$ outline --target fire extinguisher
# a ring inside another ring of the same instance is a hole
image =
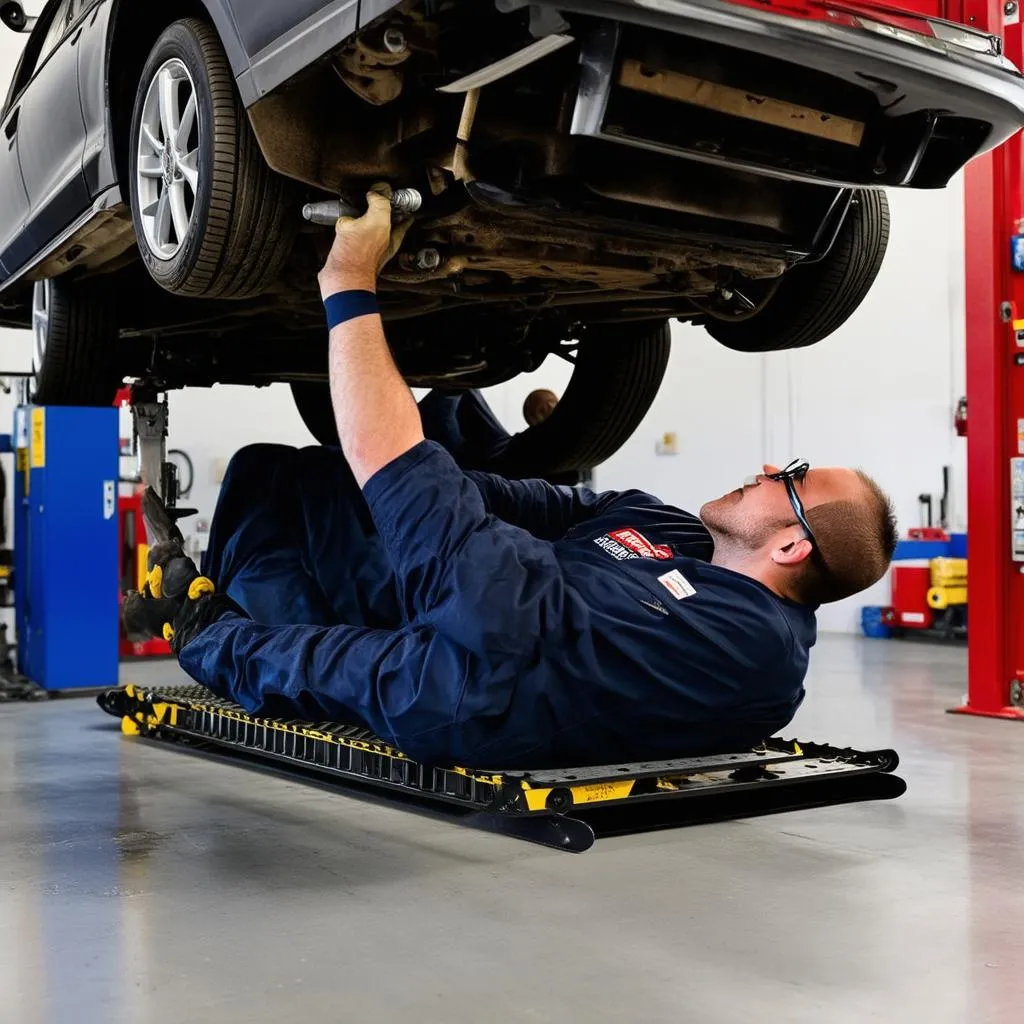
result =
[[[962,437],[967,437],[967,397],[961,397],[957,404],[954,416],[954,424],[957,436]]]

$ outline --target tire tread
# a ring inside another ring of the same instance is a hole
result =
[[[880,270],[887,248],[890,231],[890,216],[886,195],[882,190],[862,189],[857,194],[831,249],[819,262],[790,270],[764,309],[749,319],[737,323],[709,320],[705,326],[710,335],[725,346],[739,351],[754,352],[780,351],[808,347],[831,335],[851,316],[865,298]]]
[[[47,345],[42,367],[38,367],[32,400],[39,405],[107,406],[113,402],[119,383],[111,357],[118,337],[116,309],[113,299],[99,284],[94,283],[87,292],[54,279],[52,284]]]

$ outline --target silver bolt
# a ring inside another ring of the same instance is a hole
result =
[[[413,264],[416,269],[422,271],[431,271],[436,269],[440,266],[442,261],[440,252],[435,248],[423,248],[415,253],[413,260]]]
[[[416,212],[422,207],[422,195],[418,190],[410,188],[398,189],[393,192],[391,201],[394,213],[407,214]]]
[[[399,54],[404,52],[407,48],[407,41],[405,36],[401,29],[392,27],[385,30],[383,38],[385,49],[392,54]]]

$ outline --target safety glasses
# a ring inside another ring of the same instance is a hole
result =
[[[797,485],[803,482],[810,467],[808,462],[800,460],[795,460],[777,473],[765,475],[767,479],[784,482],[793,511],[799,523],[804,530],[809,541],[820,556],[820,547],[807,521],[803,505],[796,489]]]

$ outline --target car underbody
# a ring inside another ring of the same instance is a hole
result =
[[[390,341],[410,384],[465,387],[495,384],[532,368],[593,325],[638,321],[741,319],[758,313],[788,269],[822,258],[834,240],[855,192],[847,184],[884,185],[911,168],[941,184],[973,143],[969,132],[918,153],[904,141],[915,136],[882,118],[885,83],[853,84],[823,72],[712,42],[592,17],[474,2],[421,3],[411,0],[247,109],[266,163],[293,183],[295,239],[284,271],[263,293],[231,301],[170,295],[151,281],[138,260],[130,213],[122,201],[71,238],[2,297],[4,323],[27,326],[27,285],[60,272],[111,287],[118,304],[122,364],[128,372],[180,384],[310,379],[324,375],[323,319],[315,277],[330,244],[331,230],[300,223],[302,202],[341,195],[356,199],[376,180],[420,190],[426,199],[401,252],[384,271],[379,290]],[[616,65],[594,123],[592,77],[613,55]],[[535,60],[539,16],[558,20],[544,38],[572,40]],[[504,61],[514,70],[491,80]],[[118,88],[133,82],[130,68]]]

